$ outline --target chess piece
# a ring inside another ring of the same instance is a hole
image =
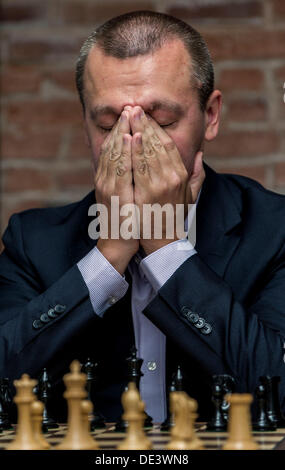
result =
[[[134,383],[138,391],[139,391],[140,378],[144,375],[141,371],[141,367],[143,362],[143,359],[137,357],[137,349],[133,346],[130,353],[131,355],[126,360],[127,364],[128,376],[128,383]],[[121,417],[116,424],[115,430],[118,432],[126,432],[128,425],[128,423]],[[152,418],[145,412],[144,428],[147,429],[152,427]]]
[[[277,429],[277,427],[275,423],[269,419],[267,412],[267,392],[266,388],[262,383],[256,387],[255,394],[256,395],[258,408],[256,421],[253,424],[253,431],[261,431],[263,432],[268,431],[273,431]]]
[[[171,411],[174,415],[175,424],[171,431],[170,440],[166,447],[167,450],[199,450],[203,449],[202,444],[195,432],[194,425],[196,417],[197,402],[191,398],[189,398],[185,392],[172,392],[170,396],[170,405]]]
[[[189,411],[190,415],[189,420],[189,424],[192,430],[192,435],[190,439],[190,450],[204,450],[204,447],[195,430],[195,424],[198,417],[198,413],[197,412],[198,406],[197,401],[189,397],[188,398]]]
[[[261,383],[265,386],[267,395],[267,414],[270,421],[275,424],[277,428],[285,428],[285,419],[281,412],[280,406],[279,391],[279,387],[280,377],[278,376],[271,377],[267,376],[263,376],[259,378]]]
[[[7,448],[9,450],[41,450],[42,448],[34,436],[31,417],[31,403],[35,400],[35,396],[32,391],[37,382],[29,377],[27,374],[23,374],[20,380],[13,381],[17,391],[14,401],[16,403],[18,412],[18,422],[16,436],[14,440]]]
[[[123,393],[122,398],[122,403],[124,410],[123,419],[128,422],[127,432],[126,437],[122,442],[117,448],[119,450],[150,450],[152,447],[151,441],[147,437],[144,432],[143,425],[145,418],[144,408],[144,404],[140,397],[139,393],[136,386],[134,382],[130,382],[128,385],[128,389]]]
[[[70,373],[67,373],[63,378],[67,390],[64,393],[64,398],[66,398],[68,405],[68,429],[66,434],[61,443],[54,448],[57,450],[89,450],[90,442],[85,441],[82,418],[82,409],[81,404],[82,400],[86,398],[87,392],[85,388],[86,382],[86,374],[82,373],[81,370],[79,361],[74,360],[70,366]]]
[[[10,416],[12,400],[10,390],[9,378],[0,378],[0,429],[6,430],[11,429],[12,429],[12,425],[10,420]]]
[[[52,417],[49,412],[49,401],[51,389],[51,385],[49,377],[46,368],[44,368],[41,373],[38,379],[38,385],[36,386],[35,393],[37,394],[38,400],[42,402],[44,406],[43,413],[42,427],[44,432],[46,432],[50,429],[58,428],[58,425]]]
[[[170,386],[168,390],[167,399],[167,417],[163,423],[161,424],[160,429],[162,431],[164,431],[168,432],[174,425],[174,417],[173,413],[170,412],[170,402],[169,404],[171,393],[176,391],[175,380],[173,377]]]
[[[252,395],[248,394],[234,394],[226,396],[227,401],[230,403],[228,431],[228,438],[222,450],[258,450],[258,444],[253,440],[251,429],[250,409],[250,405],[252,402]]]
[[[43,450],[46,450],[50,448],[49,444],[44,437],[42,433],[42,427],[43,413],[44,407],[43,403],[38,400],[36,400],[32,402],[31,407],[31,413],[32,425],[35,439],[39,444]]]
[[[235,387],[235,379],[231,376],[228,374],[220,374],[222,375],[215,376],[213,377],[220,377],[221,379],[221,383],[223,391],[224,398],[222,403],[221,406],[222,411],[224,420],[228,423],[229,407],[230,406],[227,400],[225,399],[226,395],[230,396],[230,394],[234,393]]]
[[[96,381],[96,376],[95,372],[98,364],[92,362],[89,357],[82,367],[82,372],[86,374],[87,378],[86,388],[87,390],[87,399],[93,403],[93,412],[91,416],[91,430],[100,429],[105,428],[106,424],[105,423],[105,418],[99,411],[95,411],[95,406],[92,399],[92,389],[93,385]]]
[[[83,400],[81,403],[82,421],[82,437],[84,438],[85,444],[90,450],[98,450],[99,448],[98,444],[97,443],[92,437],[90,434],[90,422],[89,417],[92,413],[92,410],[93,406],[91,401],[87,400]]]
[[[213,416],[207,425],[207,430],[209,431],[222,432],[226,431],[227,427],[227,423],[224,417],[222,406],[224,402],[224,393],[221,382],[219,376],[213,376],[212,397],[212,401],[215,407]]]
[[[183,376],[182,372],[181,367],[179,364],[177,367],[176,374],[174,376],[175,385],[176,391],[183,391]]]
[[[163,431],[169,431],[174,425],[174,419],[173,415],[170,411],[170,406],[169,399],[171,392],[178,391],[183,391],[183,377],[181,367],[182,366],[178,365],[177,368],[176,372],[172,375],[170,387],[169,386],[167,397],[167,416],[165,420],[161,425],[160,430]]]

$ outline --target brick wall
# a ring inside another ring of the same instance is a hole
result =
[[[79,199],[92,188],[92,176],[89,151],[84,141],[81,123],[81,111],[74,84],[74,65],[81,44],[94,27],[112,16],[136,9],[150,9],[167,12],[188,21],[202,33],[207,41],[215,63],[217,86],[224,92],[224,107],[222,124],[219,137],[207,147],[206,161],[219,171],[235,172],[253,177],[269,188],[285,193],[285,105],[283,100],[285,76],[285,0],[279,0],[127,0],[11,0],[2,0],[1,9],[2,22],[1,97],[1,158],[1,233],[11,213],[32,207],[63,204]]]

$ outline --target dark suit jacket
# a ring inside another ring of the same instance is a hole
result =
[[[184,262],[161,288],[143,312],[167,337],[167,370],[169,376],[179,361],[183,368],[186,389],[190,395],[198,399],[200,418],[206,418],[209,410],[211,375],[219,373],[227,373],[235,377],[238,392],[253,392],[261,375],[281,375],[280,397],[285,410],[285,366],[284,362],[285,314],[285,198],[267,190],[251,179],[234,175],[219,175],[205,165],[206,173],[197,211],[197,254]],[[106,311],[103,319],[96,316],[92,308],[86,286],[76,264],[96,243],[88,237],[88,207],[95,202],[93,191],[81,201],[61,208],[33,209],[12,216],[3,238],[5,249],[0,258],[0,320],[1,324],[0,355],[1,376],[16,378],[25,372],[36,377],[43,367],[47,367],[52,379],[54,394],[53,406],[60,420],[64,414],[62,376],[74,358],[84,361],[89,355],[99,363],[99,381],[94,399],[97,406],[109,419],[117,418],[121,412],[120,398],[126,384],[126,358],[134,341],[131,311],[131,279],[127,270],[126,276],[130,286],[125,296]],[[211,326],[211,331],[197,328],[191,320],[191,312],[196,313]],[[35,322],[40,316],[57,305],[65,307],[53,318],[46,317],[47,323]]]

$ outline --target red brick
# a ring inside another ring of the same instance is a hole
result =
[[[9,40],[9,62],[11,63],[27,61],[36,63],[37,64],[42,63],[48,60],[58,60],[69,55],[73,56],[78,54],[81,42],[75,36],[66,34],[66,38],[46,37],[30,39],[32,38],[13,38]]]
[[[167,13],[168,13],[185,21],[189,20],[191,24],[192,19],[199,20],[204,19],[212,21],[214,19],[232,19],[236,20],[245,19],[249,19],[262,16],[263,12],[261,2],[257,1],[246,1],[241,3],[240,1],[230,1],[226,2],[216,0],[214,4],[206,4],[200,6],[198,2],[185,6],[173,6],[167,9]]]
[[[11,0],[2,0],[0,7],[0,16],[2,22],[18,22],[29,21],[41,18],[45,15],[47,4],[46,6],[46,2],[33,1],[29,1],[25,0],[25,2],[21,1],[11,3]]]
[[[8,104],[6,108],[6,113],[8,121],[13,124],[16,125],[28,123],[41,128],[43,126],[48,126],[48,128],[57,128],[57,126],[63,127],[67,125],[76,126],[80,125],[82,121],[82,112],[79,100],[59,100],[47,101],[31,101],[12,103]]]
[[[69,24],[91,24],[95,27],[98,23],[102,23],[110,18],[135,10],[153,10],[153,1],[144,0],[136,0],[136,2],[129,1],[121,2],[105,2],[85,1],[83,6],[81,0],[73,1],[72,0],[67,2],[63,2],[62,5],[61,15],[64,21]]]
[[[3,159],[55,159],[57,155],[61,139],[61,134],[55,130],[53,131],[42,129],[38,132],[32,131],[31,129],[27,129],[23,132],[11,133],[7,132],[2,134],[1,145],[1,154]]]
[[[285,65],[284,65],[280,67],[275,70],[275,78],[279,81],[281,81],[282,85],[285,81]]]
[[[226,158],[234,157],[255,156],[259,156],[273,153],[279,150],[280,142],[280,137],[274,131],[233,131],[231,132],[225,132],[221,134],[214,140],[208,143],[207,144],[206,156],[210,156]]]
[[[282,162],[275,164],[274,168],[275,172],[275,182],[277,186],[280,185],[280,186],[285,185],[285,162]]]
[[[56,70],[51,70],[47,72],[46,77],[49,81],[53,83],[59,87],[65,90],[72,92],[77,96],[77,92],[75,82],[75,69],[71,69],[63,70],[58,69]]]
[[[38,170],[31,168],[18,168],[16,169],[8,169],[3,171],[3,191],[10,192],[15,192],[35,190],[47,190],[51,187],[53,180],[52,174],[46,171],[42,170]]]
[[[15,93],[22,93],[24,92],[29,93],[34,92],[38,92],[43,78],[41,70],[38,66],[30,65],[6,65],[2,67],[1,74],[1,93],[4,95]]]
[[[66,170],[56,175],[56,180],[58,187],[62,190],[70,189],[75,188],[87,186],[86,187],[91,188],[94,184],[94,178],[93,171],[91,165],[89,169],[84,169]]]
[[[226,104],[228,105],[227,119],[238,122],[253,121],[259,121],[267,119],[267,106],[266,102],[262,99],[246,99],[238,98],[240,99],[232,100]]]
[[[238,167],[238,168],[230,166],[224,166],[217,169],[218,173],[227,173],[236,174],[248,177],[253,179],[265,186],[266,170],[267,169],[263,166],[245,167]]]
[[[271,0],[272,3],[274,16],[277,20],[285,17],[285,4],[284,0]]]
[[[85,137],[83,128],[81,128],[77,130],[76,129],[72,130],[68,151],[68,158],[73,160],[76,159],[90,159],[91,155],[91,150],[88,146]]]
[[[228,32],[210,32],[204,31],[203,35],[207,43],[214,60],[223,60],[230,59],[234,60],[243,59],[263,59],[284,57],[285,51],[285,31],[281,30],[266,31],[262,30],[237,30],[239,29]]]
[[[238,90],[259,90],[263,88],[264,82],[264,75],[262,71],[258,69],[245,69],[235,68],[233,69],[225,69],[221,71],[219,79],[217,83],[217,87],[224,91],[228,91],[230,92]]]

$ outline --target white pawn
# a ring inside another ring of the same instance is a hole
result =
[[[83,400],[81,403],[82,419],[82,437],[83,437],[85,441],[85,445],[87,446],[89,450],[98,450],[99,448],[98,444],[97,443],[93,438],[90,433],[90,420],[89,418],[92,413],[93,409],[93,406],[91,401],[87,400]]]
[[[31,407],[32,427],[33,425],[34,436],[37,441],[41,446],[42,449],[45,450],[50,449],[50,445],[44,437],[43,433],[42,432],[42,425],[43,415],[44,405],[41,401],[37,400],[32,402]]]

